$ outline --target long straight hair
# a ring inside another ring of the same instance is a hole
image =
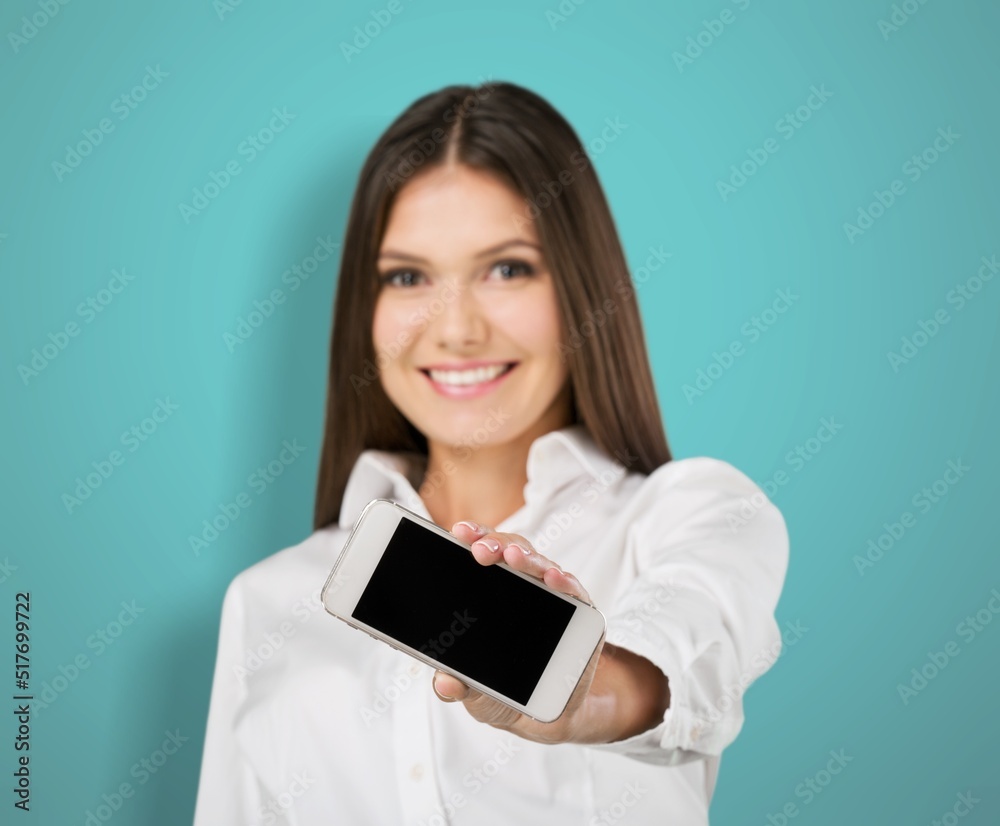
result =
[[[384,132],[370,152],[358,177],[343,245],[333,315],[324,431],[314,512],[314,531],[338,520],[347,480],[359,456],[366,448],[427,454],[427,440],[398,410],[382,389],[372,337],[374,310],[379,288],[375,265],[392,205],[401,188],[414,176],[451,160],[495,175],[525,199],[524,213],[512,215],[512,221],[533,222],[552,273],[562,325],[560,351],[568,366],[574,423],[582,423],[600,448],[611,457],[626,457],[627,470],[648,474],[671,459],[654,386],[635,292],[607,200],[584,148],[573,128],[548,102],[528,89],[506,82],[488,82],[479,86],[453,85],[415,100]]]

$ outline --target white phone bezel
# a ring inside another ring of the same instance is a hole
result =
[[[444,529],[392,500],[373,499],[362,511],[322,589],[321,598],[327,612],[351,626],[437,669],[454,676],[466,684],[540,722],[551,722],[561,716],[590,659],[606,633],[606,619],[598,609],[574,597],[554,591],[536,578],[513,569],[501,561],[495,564],[545,590],[555,597],[571,602],[576,608],[566,629],[527,703],[523,705],[489,687],[460,673],[431,657],[354,618],[352,614],[401,519],[409,519],[449,540],[468,554],[471,548]]]

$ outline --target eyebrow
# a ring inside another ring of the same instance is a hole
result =
[[[530,247],[541,253],[541,247],[537,244],[521,239],[510,239],[492,247],[481,251],[474,256],[474,259],[479,259],[487,257],[513,246],[525,246]],[[425,264],[429,262],[421,257],[406,253],[390,250],[382,250],[378,256],[379,260],[385,258],[389,258],[416,262]]]

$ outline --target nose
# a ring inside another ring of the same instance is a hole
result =
[[[454,280],[446,283],[438,295],[428,308],[431,317],[430,332],[438,346],[447,350],[464,350],[483,343],[488,335],[488,323],[478,298],[473,289],[463,286]]]

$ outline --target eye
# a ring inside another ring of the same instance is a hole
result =
[[[490,272],[496,272],[500,274],[500,280],[511,280],[519,276],[528,276],[533,275],[535,271],[533,267],[526,262],[518,260],[508,260],[496,263]]]
[[[417,271],[405,269],[397,269],[380,275],[379,280],[380,285],[406,287],[412,286],[417,278],[421,277],[421,274]]]

